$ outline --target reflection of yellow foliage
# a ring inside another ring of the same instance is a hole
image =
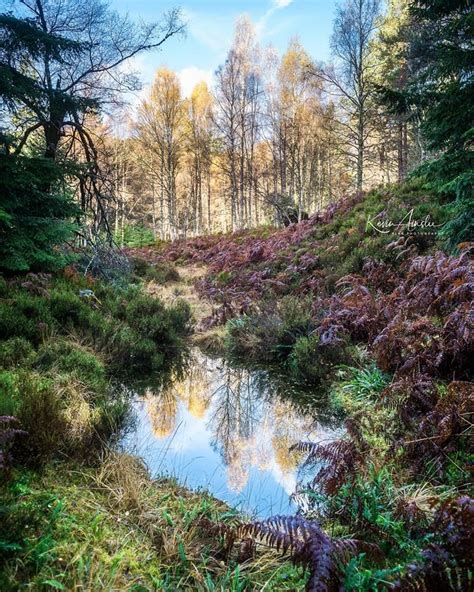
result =
[[[189,382],[188,378],[183,380],[174,382],[172,387],[176,395],[177,394],[181,400],[185,400],[187,397],[188,390],[189,386]]]
[[[297,421],[297,417],[295,417],[294,407],[287,401],[280,400],[276,398],[272,403],[272,410],[275,421],[280,422],[290,423]]]
[[[196,419],[202,419],[209,405],[209,398],[205,396],[209,393],[211,386],[209,374],[201,367],[196,364],[192,369],[185,380],[174,384],[174,388],[176,392],[183,401],[187,403],[188,410]]]
[[[275,455],[275,459],[283,473],[292,471],[296,468],[297,460],[296,455],[289,452],[289,448],[294,442],[287,436],[282,436],[274,435],[272,439],[272,443]]]
[[[156,395],[150,392],[146,393],[145,401],[148,414],[150,418],[154,435],[158,438],[164,438],[170,435],[175,427],[177,411],[177,398],[172,390],[172,388]]]
[[[203,392],[198,393],[190,393],[188,401],[188,409],[192,416],[198,419],[202,419],[203,418],[208,407],[209,402],[205,398]]]

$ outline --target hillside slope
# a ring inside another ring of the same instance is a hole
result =
[[[215,306],[212,314],[202,322],[203,328],[225,324],[225,354],[252,363],[278,364],[293,379],[307,386],[325,409],[346,416],[346,433],[337,443],[317,445],[303,442],[296,447],[314,468],[313,480],[302,488],[314,503],[305,520],[294,522],[289,518],[257,525],[254,531],[279,546],[296,527],[317,546],[322,540],[311,536],[313,519],[339,535],[354,537],[376,546],[379,559],[363,554],[350,562],[336,580],[350,590],[400,589],[465,590],[473,583],[470,562],[474,509],[472,490],[474,393],[472,360],[474,356],[474,270],[471,244],[460,245],[457,254],[444,253],[439,231],[445,220],[443,204],[413,183],[353,197],[304,222],[281,229],[265,228],[221,236],[201,237],[154,248],[133,251],[153,264],[206,264],[208,273],[196,282],[196,289]],[[328,575],[314,557],[304,556],[315,581],[327,582]]]

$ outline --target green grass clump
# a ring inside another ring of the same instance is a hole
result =
[[[69,341],[64,339],[47,342],[38,349],[37,359],[35,364],[36,368],[49,373],[60,374],[66,374],[81,382],[94,393],[103,392],[106,388],[108,383],[105,366],[99,358],[97,354],[78,343]]]
[[[380,394],[390,383],[390,376],[380,370],[374,362],[371,362],[366,365],[361,367],[342,366],[340,369],[342,375],[330,393],[331,403],[335,409],[339,409],[347,413],[353,413],[365,408],[371,407],[378,401]]]
[[[15,372],[8,372],[0,371],[0,388],[2,392],[2,398],[0,404],[0,415],[13,415],[19,420],[22,427],[28,432],[28,436],[18,454],[28,460],[35,463],[40,460],[47,460],[56,452],[65,450],[68,446],[68,427],[63,412],[68,403],[55,388],[53,380],[37,373],[22,369]]]
[[[43,464],[55,457],[66,455],[77,457],[92,457],[95,451],[99,450],[105,440],[123,421],[129,408],[126,400],[118,390],[107,389],[101,384],[101,390],[93,390],[73,372],[59,371],[55,366],[51,372],[23,369],[13,370],[0,370],[0,415],[14,416],[18,419],[22,428],[27,432],[27,436],[21,439],[15,449],[15,458],[34,465]]]
[[[249,356],[256,362],[270,363],[285,360],[291,353],[292,349],[299,338],[311,334],[314,327],[311,311],[311,300],[307,298],[299,298],[291,296],[285,296],[279,301],[277,307],[263,307],[262,311],[256,314],[246,315],[230,320],[226,326],[227,332],[225,341],[228,354],[232,357],[239,359]]]
[[[292,348],[288,360],[288,366],[292,375],[297,380],[314,384],[319,384],[328,379],[334,367],[347,359],[348,354],[347,349],[343,344],[339,343],[334,345],[326,344],[321,344],[318,334],[312,334],[308,336],[303,336],[297,339]]]
[[[252,362],[276,364],[283,363],[292,380],[307,385],[319,386],[329,378],[334,367],[350,359],[350,350],[345,343],[329,344],[321,344],[318,335],[314,332],[315,324],[311,299],[306,297],[284,296],[272,310],[264,309],[261,313],[243,316],[230,320],[226,326],[225,346],[228,355],[238,360],[251,358]]]
[[[139,285],[121,289],[97,282],[92,287],[92,296],[87,293],[91,288],[85,280],[77,277],[72,280],[60,277],[51,279],[48,286],[37,293],[29,291],[13,283],[7,297],[0,299],[0,333],[7,339],[17,338],[24,340],[21,350],[25,348],[25,341],[37,348],[44,342],[62,335],[72,336],[80,343],[89,344],[101,356],[114,372],[120,371],[121,377],[132,377],[141,375],[144,369],[152,371],[164,369],[183,347],[183,337],[188,334],[191,324],[190,310],[185,302],[177,302],[174,306],[166,307],[157,299],[146,294]],[[78,348],[73,355],[70,345],[61,357],[69,356],[70,360],[63,360],[62,365],[93,364],[84,349],[80,354]],[[16,362],[12,351],[8,353],[6,344],[0,351],[0,359],[5,355],[5,364],[16,363],[26,359],[26,353],[22,356],[19,350]]]
[[[154,298],[146,294],[141,287],[119,288],[99,282],[91,284],[86,279],[76,275],[54,277],[30,274],[27,281],[12,279],[0,300],[0,328],[5,339],[0,342],[0,415],[15,416],[29,435],[22,440],[17,456],[37,464],[64,454],[82,457],[98,449],[123,421],[127,413],[128,405],[120,381],[129,381],[148,372],[156,372],[163,381],[169,374],[185,348],[184,339],[190,327],[189,308],[181,302],[168,309]]]

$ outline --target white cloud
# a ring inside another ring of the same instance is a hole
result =
[[[183,10],[183,17],[188,27],[188,32],[197,40],[204,45],[218,54],[225,54],[229,46],[229,42],[232,36],[234,21],[232,17],[215,15],[211,17],[204,14],[187,9]]]
[[[267,29],[268,23],[271,17],[279,10],[285,8],[291,4],[294,0],[273,0],[271,7],[270,7],[256,23],[256,29],[258,34],[261,39],[268,33]]]
[[[191,66],[182,69],[177,73],[181,84],[182,94],[185,97],[189,97],[196,84],[202,81],[205,81],[211,87],[213,74],[212,70],[207,70],[201,69],[195,66]]]

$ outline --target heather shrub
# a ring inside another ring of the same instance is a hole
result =
[[[179,335],[187,332],[190,319],[190,310],[188,305],[183,301],[168,310],[164,306],[160,301],[149,296],[145,295],[138,295],[126,305],[125,316],[127,323],[143,337],[147,337],[159,345],[164,346],[176,346],[179,342],[177,339]]]
[[[115,322],[108,315],[104,314],[104,311],[85,306],[80,310],[79,317],[79,325],[76,329],[77,332],[88,340],[95,344],[99,344],[103,341],[105,333],[105,328],[108,322]]]
[[[133,368],[135,373],[146,372],[151,372],[161,370],[164,364],[165,353],[158,351],[154,342],[154,341],[148,338],[138,338],[134,342],[129,354],[129,360],[130,364]]]
[[[136,276],[142,278],[146,277],[149,270],[152,266],[142,257],[136,256],[131,256],[130,260],[133,266],[133,270]]]
[[[43,335],[53,326],[54,322],[48,306],[45,300],[20,291],[16,291],[9,294],[9,298],[0,301],[0,334],[3,338],[18,337],[22,337],[34,343],[38,343]]]
[[[178,271],[174,265],[166,261],[161,261],[151,265],[142,257],[132,257],[131,261],[133,265],[134,272],[137,277],[147,281],[152,281],[159,284],[164,284],[170,282],[176,282],[180,280],[180,276]]]
[[[253,360],[261,362],[272,362],[287,358],[299,337],[309,334],[313,327],[311,299],[307,298],[283,297],[279,302],[277,307],[264,304],[262,311],[256,314],[246,315],[230,320],[227,324],[226,347],[230,355],[239,358],[250,356]]]
[[[192,315],[191,310],[188,304],[185,300],[181,299],[176,301],[174,305],[168,308],[168,314],[170,318],[170,321],[175,333],[179,335],[182,334],[189,334],[192,329]]]
[[[103,363],[98,359],[97,355],[93,353],[77,343],[65,340],[57,340],[59,341],[49,342],[39,348],[38,353],[38,357],[35,366],[40,370],[56,373],[65,373],[81,381],[93,392],[100,392],[104,390],[107,384],[106,371]]]
[[[125,311],[125,320],[133,327],[146,329],[149,318],[164,319],[165,315],[165,308],[161,301],[152,298],[145,295],[138,295],[128,302]]]
[[[117,327],[110,325],[107,332],[106,349],[106,354],[109,361],[109,367],[112,373],[122,376],[127,376],[131,377],[143,375],[144,372],[152,372],[161,370],[165,362],[165,353],[160,348],[161,344],[157,345],[154,341],[147,337],[141,337],[139,333],[126,324],[122,324]]]
[[[230,356],[239,359],[249,355],[254,361],[271,361],[274,356],[274,348],[277,346],[278,342],[276,337],[280,321],[276,315],[248,316],[245,315],[231,320],[226,324],[226,335],[225,339],[226,349]]]
[[[292,375],[295,379],[314,384],[317,384],[329,378],[332,369],[343,361],[347,360],[347,353],[345,348],[340,344],[327,344],[321,343],[321,339],[316,333],[310,334],[312,335],[299,337],[294,344],[288,358],[288,366]]]
[[[189,330],[190,318],[189,308],[184,302],[167,309],[156,299],[144,294],[139,286],[119,288],[72,275],[69,279],[31,274],[25,278],[10,280],[7,298],[0,298],[0,331],[4,340],[0,341],[0,373],[0,415],[16,416],[30,436],[22,444],[22,458],[41,462],[60,453],[79,455],[91,450],[118,428],[128,410],[127,398],[122,391],[113,388],[111,382],[116,377],[122,379],[140,377],[152,372],[166,376],[182,343],[182,336]]]
[[[101,335],[103,331],[103,325],[108,315],[108,302],[102,307],[94,300],[79,297],[79,287],[74,290],[67,286],[62,281],[58,288],[53,289],[50,303],[51,313],[55,321],[55,331],[60,334],[72,334],[86,338],[92,342],[100,340]]]
[[[81,325],[81,321],[87,316],[87,305],[81,299],[77,293],[72,291],[70,287],[66,288],[63,284],[59,284],[52,292],[50,302],[50,307],[51,313],[62,328],[66,328],[77,327]]]
[[[167,262],[162,262],[150,267],[148,271],[144,277],[145,280],[152,281],[159,284],[165,284],[169,282],[178,282],[180,279],[180,275],[178,271],[175,266]]]
[[[35,357],[35,351],[31,343],[23,337],[14,337],[0,342],[0,367],[8,367],[22,365],[29,365]]]
[[[191,311],[186,301],[177,301],[173,306],[165,307],[161,301],[144,293],[138,285],[113,291],[101,285],[97,291],[97,295],[101,302],[101,307],[97,310],[92,309],[88,315],[87,320],[91,329],[91,337],[98,348],[103,351],[112,372],[125,376],[137,376],[144,372],[160,370],[185,346],[182,339],[191,329]]]
[[[134,376],[147,369],[156,370],[162,367],[164,359],[170,359],[182,344],[181,337],[190,331],[191,320],[190,309],[186,303],[178,301],[173,307],[166,308],[159,300],[147,295],[137,285],[126,288],[113,288],[102,283],[95,283],[92,291],[80,277],[75,283],[61,279],[52,280],[46,293],[29,293],[20,286],[13,286],[8,299],[0,299],[0,333],[7,338],[23,338],[35,345],[55,334],[72,334],[103,352],[109,363],[115,355],[113,371],[119,371],[122,376],[127,374]],[[80,355],[79,350],[73,355],[69,344],[67,350],[68,356],[60,356],[58,347],[54,353],[49,352],[48,364],[53,364],[52,357],[57,357],[56,363],[62,364],[67,369],[76,363],[89,381],[91,377],[81,363],[86,361],[73,358]],[[82,284],[88,291],[82,298],[80,294]],[[21,358],[21,350],[16,357]]]

